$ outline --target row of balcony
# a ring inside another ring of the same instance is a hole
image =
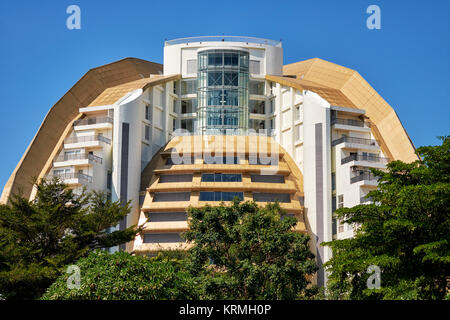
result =
[[[376,177],[372,172],[364,172],[357,176],[353,177],[350,179],[350,183],[355,183],[361,181],[367,180],[368,181],[372,181],[376,182],[378,179],[377,175]]]
[[[365,161],[382,164],[386,164],[389,162],[389,158],[387,158],[366,154],[361,155],[359,154],[353,154],[347,157],[346,157],[341,160],[341,164],[344,164],[353,161]]]
[[[70,137],[65,140],[65,144],[70,144],[84,142],[98,141],[103,142],[109,144],[111,144],[111,139],[107,138],[102,135],[98,134],[100,135],[81,136]]]
[[[344,136],[342,137],[337,139],[333,141],[332,142],[332,146],[336,146],[337,145],[345,142],[348,143],[352,143],[365,145],[374,146],[378,146],[378,142],[377,140],[362,138],[354,137]]]
[[[331,120],[331,125],[338,124],[351,126],[362,127],[366,127],[370,128],[370,123],[362,121],[363,120],[347,119],[335,118]]]
[[[93,177],[82,173],[70,172],[71,173],[66,173],[54,174],[54,177],[58,178],[61,180],[65,181],[75,179],[77,179],[83,182],[85,182],[92,183],[93,179]]]
[[[91,125],[103,123],[113,123],[113,119],[109,117],[88,117],[78,120],[77,120],[73,123],[73,127],[74,126]]]
[[[99,164],[102,164],[102,158],[89,153],[76,153],[74,154],[65,154],[58,156],[60,157],[55,158],[54,162],[58,162],[76,160],[89,160]]]

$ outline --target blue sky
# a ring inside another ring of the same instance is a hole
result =
[[[181,37],[207,35],[245,35],[282,40],[284,49],[284,64],[317,57],[357,70],[395,109],[408,133],[416,146],[438,144],[436,136],[448,134],[450,90],[450,1],[363,0],[279,1],[175,1],[100,0],[70,1],[23,1],[1,0],[0,5],[0,90],[1,103],[0,131],[2,154],[0,161],[0,189],[4,185],[32,139],[49,109],[91,68],[127,57],[135,57],[162,63],[164,40]],[[81,30],[67,30],[66,25],[66,9],[71,3],[81,7]],[[381,30],[370,30],[366,28],[367,8],[371,3],[381,7]]]

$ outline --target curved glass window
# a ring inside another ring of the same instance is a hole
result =
[[[218,50],[217,49],[204,51],[198,53],[198,88],[197,92],[198,106],[198,120],[200,133],[206,134],[211,133],[217,134],[217,130],[221,133],[226,133],[225,130],[232,129],[239,131],[245,131],[248,127],[248,108],[249,56],[248,52],[237,50]]]

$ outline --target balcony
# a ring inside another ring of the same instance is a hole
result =
[[[87,136],[80,136],[70,137],[64,140],[64,148],[67,149],[75,148],[90,147],[101,147],[101,143],[111,144],[111,139],[107,138],[102,135],[91,135]]]
[[[335,146],[344,143],[356,144],[365,146],[376,147],[378,148],[378,141],[376,140],[363,138],[353,137],[344,136],[340,138],[333,141],[332,142],[332,146]]]
[[[54,166],[56,167],[60,166],[73,165],[80,165],[96,163],[98,164],[102,164],[102,158],[88,153],[78,153],[76,154],[64,154],[54,159]],[[71,164],[67,164],[67,162],[71,162]]]
[[[360,198],[360,204],[371,202],[373,201],[371,197],[364,196]]]
[[[262,101],[250,100],[249,109],[250,113],[254,114],[265,115],[265,101]]]
[[[331,125],[338,124],[344,125],[362,127],[366,127],[364,126],[370,127],[369,123],[365,123],[364,121],[360,120],[350,119],[346,119],[336,118],[331,120]]]
[[[341,164],[344,164],[353,161],[365,161],[380,164],[385,165],[389,162],[389,158],[379,157],[377,156],[367,155],[353,154],[347,157],[346,157],[341,160]]]
[[[362,181],[365,182],[362,184],[373,185],[377,186],[378,177],[373,174],[374,173],[369,172],[365,172],[357,176],[351,178],[350,181],[351,184]]]
[[[108,129],[112,128],[113,120],[112,118],[108,117],[88,117],[75,121],[73,124],[75,130],[83,130],[90,129],[88,130],[97,129]]]
[[[333,118],[331,121],[331,125],[336,129],[348,131],[357,131],[366,133],[370,133],[370,123],[367,123],[362,120],[350,119]]]
[[[88,183],[92,183],[93,179],[93,177],[82,173],[78,173],[73,172],[69,173],[54,174],[54,177],[58,178],[64,182],[65,183],[70,185],[75,184]]]

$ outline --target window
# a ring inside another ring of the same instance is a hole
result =
[[[222,66],[223,64],[223,53],[221,52],[213,53],[215,52],[209,52],[208,57],[208,65],[211,66]]]
[[[151,107],[148,105],[146,105],[145,108],[145,119],[149,121],[151,121]]]
[[[238,80],[238,72],[224,72],[224,83],[223,81],[224,86],[237,86],[239,85]]]
[[[173,232],[170,232],[166,233],[148,233],[144,234],[144,243],[167,243],[184,242],[183,238],[181,237],[181,233]]]
[[[154,194],[153,198],[153,202],[162,202],[181,201],[189,201],[190,199],[190,192],[159,192]]]
[[[339,195],[338,198],[338,203],[337,207],[339,208],[343,208],[344,206],[344,197],[343,195]]]
[[[187,220],[187,216],[186,212],[150,212],[149,215],[148,220],[152,222],[173,221],[185,221]]]
[[[201,191],[200,194],[200,201],[231,201],[236,197],[238,197],[241,201],[244,199],[243,194],[243,192],[228,192],[214,191],[210,192],[206,191]]]
[[[249,100],[249,111],[250,113],[261,114],[265,114],[265,101],[253,100]]]
[[[301,118],[301,112],[300,105],[296,105],[295,108],[295,120],[300,120]]]
[[[339,222],[339,228],[338,226],[339,233],[345,232],[344,231],[344,225],[340,220]]]
[[[236,53],[231,53],[225,52],[224,55],[224,65],[227,66],[238,66],[238,56],[240,56]]]
[[[211,174],[207,173],[209,174],[202,174],[202,178],[201,181],[204,182],[241,182],[242,180],[242,175],[240,174],[232,174],[212,173]]]
[[[197,89],[197,81],[196,79],[192,79],[190,80],[186,80],[181,82],[181,94],[185,95],[186,94],[195,94]]]
[[[259,156],[251,154],[250,154],[248,158],[248,163],[251,165],[278,165],[278,157],[276,154],[274,157],[266,156]]]
[[[66,151],[64,152],[64,156],[58,158],[58,161],[64,161],[76,159],[81,159],[85,156],[82,154],[80,149],[76,149],[78,150],[74,150]]]
[[[193,132],[194,130],[194,120],[192,119],[183,119],[180,121],[181,129],[187,130],[189,132]]]
[[[112,173],[113,172],[109,171],[107,173],[107,189],[111,190],[112,186]]]
[[[294,128],[294,135],[295,141],[297,141],[301,140],[302,136],[301,138],[301,125],[296,125]]]
[[[197,71],[197,60],[193,59],[191,60],[187,60],[187,74],[196,73]]]
[[[265,120],[249,119],[249,129],[252,129],[258,132],[261,129],[265,129]]]
[[[172,123],[172,131],[175,131],[176,129],[176,120],[177,119],[173,118]]]
[[[252,60],[250,60],[249,68],[249,72],[253,74],[260,74],[260,61]]]
[[[231,156],[205,156],[204,159],[204,163],[207,164],[239,164],[239,157]]]
[[[55,176],[63,176],[67,174],[70,174],[71,170],[69,169],[57,169],[53,170],[54,177]]]
[[[336,210],[336,197],[334,196],[332,196],[332,212],[335,212]]]
[[[290,198],[290,194],[286,194],[268,193],[258,193],[254,192],[253,195],[253,200],[257,202],[273,202],[277,201],[283,203],[287,203],[291,202]]]
[[[222,72],[218,71],[211,71],[209,72],[208,73],[208,86],[221,86],[223,85]]]
[[[150,141],[150,126],[148,125],[144,125],[144,139],[148,141]]]
[[[193,176],[192,174],[163,174],[165,175],[160,175],[159,179],[159,183],[163,183],[180,182],[192,182]]]
[[[178,164],[182,165],[189,164],[194,164],[195,162],[195,158],[192,156],[186,156],[179,155],[180,159],[179,159],[176,161],[181,163],[175,163],[172,158],[173,157],[168,157],[166,161],[166,165],[173,165]]]
[[[224,105],[231,106],[238,106],[239,104],[238,99],[239,101],[239,95],[237,90],[224,90],[223,93],[223,99]]]
[[[221,105],[222,97],[222,90],[211,90],[209,91],[208,92],[208,105],[210,106]]]
[[[332,172],[334,173],[331,173],[331,178],[332,190],[336,190],[336,173]]]
[[[337,223],[336,218],[333,218],[332,221],[332,235],[335,235],[337,232]]]
[[[280,175],[253,175],[252,173],[251,178],[251,182],[271,183],[284,183],[285,181],[285,180],[284,176]]]
[[[249,94],[260,95],[264,95],[265,87],[265,82],[261,81],[250,81],[249,84]]]
[[[196,99],[192,100],[182,100],[181,103],[181,113],[184,114],[188,113],[192,113],[196,112]]]

